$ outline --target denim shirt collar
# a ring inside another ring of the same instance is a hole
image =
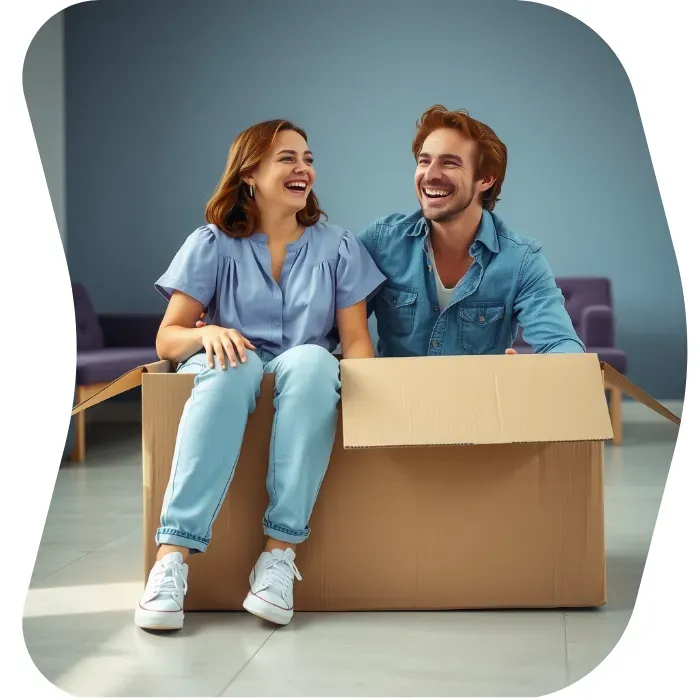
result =
[[[481,220],[474,243],[478,243],[482,246],[484,246],[493,253],[500,253],[500,247],[497,232],[492,215],[488,210],[483,210]],[[417,236],[426,236],[430,229],[429,222],[421,215],[412,231],[408,231],[408,235]],[[469,254],[474,252],[473,246]]]

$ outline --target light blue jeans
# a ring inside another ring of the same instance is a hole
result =
[[[211,529],[234,475],[248,417],[255,407],[264,373],[275,373],[274,413],[268,465],[267,488],[270,501],[263,520],[263,529],[267,536],[289,543],[300,543],[308,538],[310,516],[327,469],[335,437],[340,384],[338,359],[323,348],[314,344],[295,347],[275,357],[263,351],[247,352],[247,361],[222,371],[217,360],[214,369],[209,368],[204,352],[191,357],[178,368],[178,373],[196,373],[193,391],[185,405],[179,426],[169,482],[166,490],[156,542],[188,548],[192,553],[205,551],[211,539]]]

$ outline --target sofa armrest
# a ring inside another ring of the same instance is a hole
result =
[[[605,305],[591,305],[583,309],[581,319],[581,339],[586,347],[614,347],[614,317],[612,308]]]
[[[155,347],[156,336],[163,317],[159,314],[101,314],[98,319],[103,332],[106,347],[122,348],[126,347],[139,348],[148,348]]]

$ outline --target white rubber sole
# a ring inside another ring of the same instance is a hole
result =
[[[284,610],[263,600],[249,592],[243,603],[243,608],[250,613],[271,623],[283,626],[289,624],[293,616],[294,610]]]
[[[171,611],[165,612],[145,610],[139,606],[135,611],[134,620],[136,625],[142,629],[153,630],[178,630],[182,628],[184,623],[184,611]]]

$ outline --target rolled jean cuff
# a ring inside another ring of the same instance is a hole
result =
[[[164,544],[181,547],[188,548],[190,553],[200,553],[205,552],[209,544],[209,541],[172,528],[159,528],[156,532],[155,540],[158,545]]]
[[[283,542],[294,544],[302,543],[308,539],[311,530],[308,527],[301,531],[292,529],[272,523],[264,519],[263,523],[265,535]]]

